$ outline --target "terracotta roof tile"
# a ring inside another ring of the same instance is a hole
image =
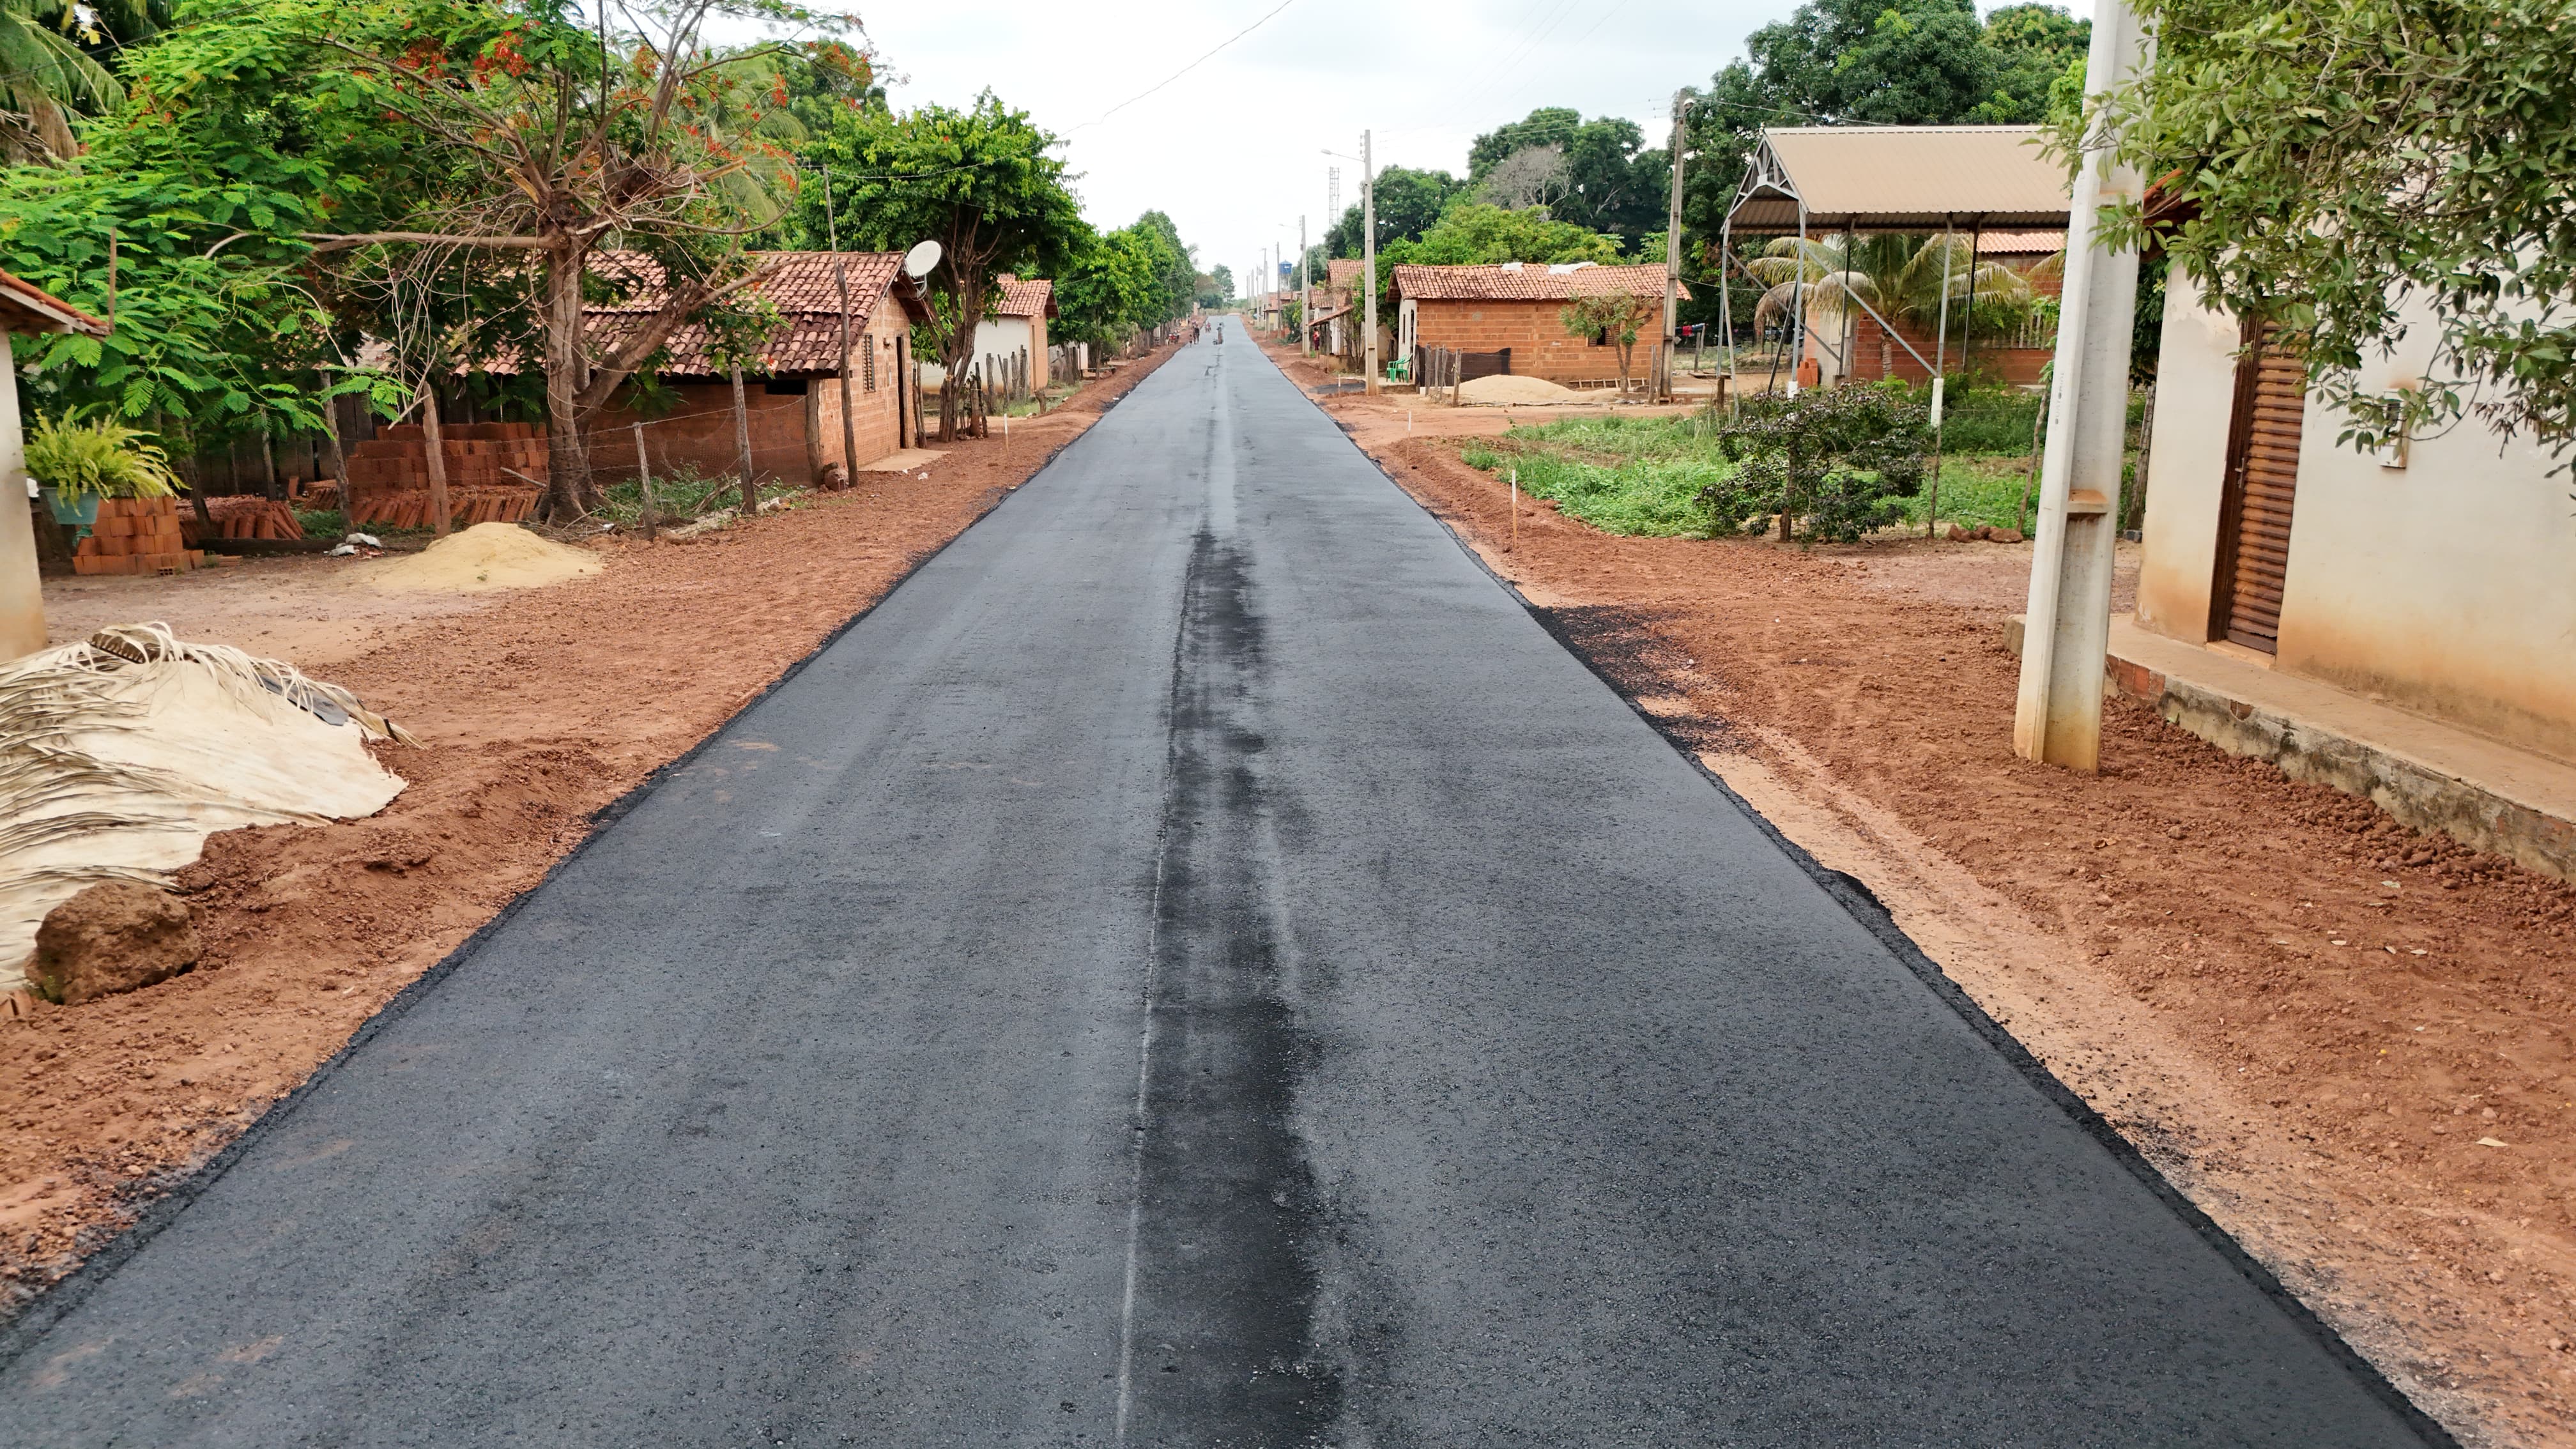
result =
[[[754,254],[756,262],[775,265],[774,273],[747,290],[750,296],[766,299],[783,314],[786,326],[770,340],[751,374],[837,373],[840,365],[840,292],[835,260],[847,268],[853,337],[867,326],[878,305],[891,294],[898,296],[915,321],[927,319],[911,280],[901,277],[901,252],[775,252]],[[594,257],[594,270],[642,283],[634,296],[619,302],[586,306],[587,332],[595,345],[608,345],[631,323],[619,319],[653,312],[660,304],[659,271],[649,259],[633,253],[608,252]],[[666,345],[668,360],[658,371],[665,377],[702,378],[727,376],[707,355],[708,336],[706,328],[692,323],[675,331]]]
[[[1053,282],[1046,279],[1024,279],[1005,273],[996,279],[1002,297],[989,310],[992,316],[1020,318],[1055,317],[1058,313],[1052,297]]]
[[[1553,266],[1541,263],[1508,263],[1495,265],[1449,266],[1397,265],[1393,270],[1394,289],[1399,296],[1416,300],[1566,300],[1580,296],[1605,295],[1623,292],[1660,299],[1666,284],[1666,269],[1662,264]]]
[[[107,322],[49,294],[13,274],[0,270],[0,297],[9,311],[21,318],[30,316],[46,325],[36,330],[80,333],[95,336],[105,335],[108,329]]]

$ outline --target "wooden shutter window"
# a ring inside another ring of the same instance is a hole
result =
[[[2275,652],[2285,580],[2305,404],[2305,362],[2295,351],[2275,344],[2276,327],[2247,328],[2247,347],[2239,362],[2211,622],[2211,635],[2267,653]]]

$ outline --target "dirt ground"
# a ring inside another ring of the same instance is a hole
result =
[[[196,1168],[342,1046],[360,1024],[544,874],[589,832],[594,814],[705,737],[826,636],[984,513],[1170,352],[1093,383],[1047,417],[1013,420],[1011,437],[957,442],[919,474],[862,473],[856,489],[683,543],[604,540],[605,572],[552,587],[468,596],[383,593],[366,585],[363,565],[311,556],[265,560],[168,579],[84,578],[47,583],[48,617],[58,638],[77,638],[105,623],[164,619],[182,636],[286,659],[344,686],[421,737],[422,747],[377,747],[409,787],[378,817],[318,827],[286,826],[220,833],[178,883],[190,898],[205,953],[194,971],[147,990],[64,1009],[19,993],[0,1004],[0,1320],[129,1222],[140,1205]]]
[[[1401,401],[1335,397],[1324,404],[1428,508],[1468,541],[1639,706],[1822,863],[1862,879],[1944,971],[2414,1400],[2473,1446],[2576,1446],[2576,889],[2397,825],[2368,803],[2223,754],[2122,698],[2110,706],[2098,779],[2026,763],[2009,749],[2018,660],[2001,647],[2002,620],[2022,607],[2030,547],[1912,541],[1806,551],[1757,541],[1615,539],[1524,501],[1517,548],[1508,548],[1509,496],[1434,435],[1489,427],[1477,410],[1417,410],[1407,437]]]

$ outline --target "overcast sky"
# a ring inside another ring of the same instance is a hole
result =
[[[1070,142],[1067,153],[1088,218],[1107,229],[1156,207],[1170,214],[1205,268],[1224,262],[1242,281],[1266,245],[1294,251],[1299,213],[1316,241],[1329,223],[1327,166],[1342,166],[1342,203],[1357,203],[1359,165],[1323,156],[1325,148],[1357,154],[1363,127],[1375,130],[1377,163],[1463,171],[1473,136],[1546,104],[1635,119],[1660,146],[1672,91],[1706,83],[1754,28],[1789,14],[1796,0],[1489,0],[1410,3],[1406,0],[1293,0],[1272,19],[1150,96],[1103,115],[1177,72],[1278,5],[1278,0],[1115,0],[1099,3],[916,0],[857,11],[884,62],[898,78],[890,97],[899,109],[933,102],[965,106],[985,87]]]

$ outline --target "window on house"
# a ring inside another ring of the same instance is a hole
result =
[[[862,365],[863,379],[863,391],[874,392],[877,388],[876,351],[874,347],[870,347],[865,352]]]

